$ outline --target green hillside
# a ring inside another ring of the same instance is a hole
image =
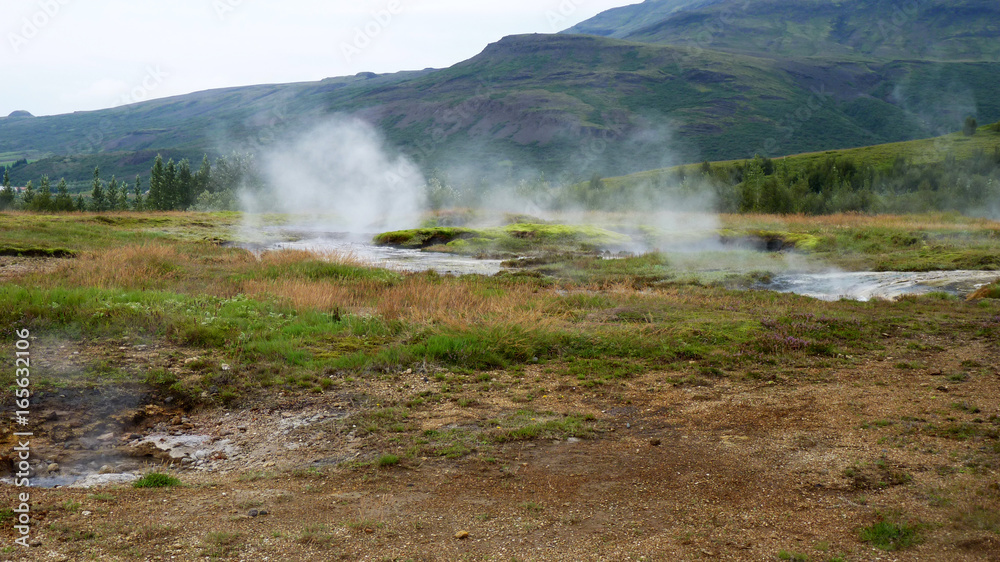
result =
[[[587,177],[593,173],[614,175],[689,161],[746,157],[756,152],[775,155],[898,141],[957,128],[967,113],[977,114],[983,122],[1000,119],[1000,100],[993,94],[1000,63],[932,63],[918,62],[867,63],[764,58],[709,51],[692,54],[672,46],[644,44],[590,36],[528,35],[505,38],[474,58],[447,69],[402,75],[357,77],[302,84],[259,86],[205,92],[101,111],[13,120],[0,119],[0,152],[10,155],[46,153],[64,163],[67,155],[170,151],[197,160],[202,152],[259,151],[335,112],[356,113],[377,124],[390,140],[429,169],[471,162],[484,171],[511,167]],[[22,182],[46,173],[85,182],[93,168],[85,157],[86,167],[53,171],[57,166],[51,158],[20,169],[14,179]],[[964,97],[946,95],[960,83]]]
[[[921,59],[941,61],[1000,60],[1000,5],[992,0],[929,0],[908,3],[889,0],[797,0],[793,2],[774,0],[712,0],[697,2],[678,0],[648,0],[643,3],[608,11],[569,29],[565,33],[587,33],[631,40],[782,56],[812,56],[872,59]]]
[[[893,2],[852,0],[781,3],[769,0],[651,0],[604,13],[572,29],[592,34],[514,35],[487,46],[481,54],[446,69],[381,75],[367,73],[309,83],[267,85],[207,91],[99,111],[39,117],[21,114],[0,119],[0,163],[29,160],[11,173],[13,181],[20,184],[45,174],[83,184],[98,164],[107,175],[132,176],[154,152],[199,161],[201,154],[222,155],[233,151],[263,153],[335,114],[354,114],[376,125],[394,146],[417,161],[426,171],[463,169],[483,187],[497,179],[538,175],[584,179],[596,174],[611,176],[687,162],[781,155],[871,145],[934,136],[960,128],[967,115],[986,123],[1000,119],[1000,96],[996,95],[1000,70],[997,6],[978,0],[966,0],[946,5],[937,0],[918,3],[884,39],[869,41],[898,8]],[[698,36],[711,21],[725,22],[716,32]]]
[[[570,187],[571,201],[594,201],[597,208],[608,208],[611,201],[660,201],[690,194],[690,190],[712,193],[713,209],[728,212],[744,211],[817,214],[847,211],[876,212],[920,212],[948,210],[1000,217],[1000,122],[977,128],[974,134],[960,132],[933,138],[847,149],[806,153],[773,159],[733,160],[684,165],[595,180]]]

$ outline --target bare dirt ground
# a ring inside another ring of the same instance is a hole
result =
[[[124,484],[92,489],[32,489],[32,548],[6,547],[1,560],[529,560],[797,560],[1000,561],[1000,422],[1000,352],[981,341],[958,341],[945,334],[927,338],[927,350],[900,349],[888,338],[885,352],[826,367],[761,367],[762,376],[715,378],[698,386],[675,386],[657,371],[589,391],[574,387],[569,379],[532,367],[523,377],[545,391],[529,404],[534,411],[593,413],[596,432],[589,439],[539,439],[499,444],[455,458],[401,455],[400,463],[378,466],[377,454],[403,446],[397,433],[358,431],[360,417],[380,401],[401,401],[441,382],[413,371],[374,381],[363,380],[320,394],[273,393],[231,410],[188,411],[140,388],[123,384],[111,395],[77,385],[44,393],[35,411],[42,421],[32,454],[59,465],[56,475],[76,466],[107,464],[116,472],[157,468],[181,478],[183,488],[136,489]],[[46,343],[38,357],[49,357],[53,371],[104,356],[110,361],[181,368],[193,358],[150,342]],[[420,431],[470,427],[516,407],[513,377],[497,371],[490,392],[464,408],[450,400],[413,409],[410,420]],[[919,524],[920,544],[895,552],[882,551],[859,539],[859,529],[875,522],[879,513],[897,513]],[[170,453],[149,445],[151,440],[204,435],[204,441],[170,466]],[[0,484],[0,506],[13,506],[17,488]],[[5,546],[16,536],[9,519],[1,525]]]
[[[56,258],[28,257],[11,256],[0,256],[0,280],[4,280],[23,275],[29,272],[49,272],[55,270],[63,260]]]

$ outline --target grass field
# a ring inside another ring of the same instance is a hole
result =
[[[30,330],[39,367],[31,382],[41,411],[66,411],[35,428],[44,459],[87,452],[54,452],[64,430],[79,437],[87,432],[218,431],[242,419],[245,451],[291,435],[302,443],[260,460],[235,461],[224,471],[199,472],[159,466],[193,487],[159,491],[115,487],[108,501],[59,490],[39,492],[49,504],[43,540],[63,554],[125,559],[179,544],[182,560],[208,551],[219,558],[242,556],[254,548],[310,560],[327,556],[412,555],[424,548],[408,539],[422,536],[452,557],[485,555],[502,546],[531,557],[518,538],[570,540],[577,560],[595,547],[606,557],[671,552],[682,558],[704,550],[746,560],[801,554],[801,534],[790,526],[761,527],[779,513],[810,519],[812,560],[867,560],[872,548],[900,548],[904,560],[927,560],[956,534],[971,543],[969,560],[984,560],[997,534],[995,475],[1000,463],[1000,399],[992,385],[1000,327],[1000,303],[992,297],[967,301],[939,294],[896,301],[833,302],[682,280],[662,253],[609,261],[583,255],[546,262],[546,269],[484,277],[402,273],[374,268],[347,256],[291,251],[257,253],[218,244],[238,233],[238,214],[43,215],[5,214],[0,221],[0,247],[63,250],[62,255],[0,255],[0,325]],[[973,265],[983,256],[997,256],[999,224],[955,216],[851,217],[723,216],[722,230],[748,235],[770,232],[805,241],[803,254],[837,263],[902,269]],[[142,545],[129,546],[126,513],[154,525],[153,494],[179,509],[198,511],[199,528],[182,530],[173,516]],[[684,480],[684,496],[627,493],[627,512],[612,506],[616,485],[654,486],[658,469]],[[829,509],[871,529],[824,518],[821,499],[787,486],[798,469],[804,479],[850,500]],[[768,507],[751,515],[753,531],[728,531],[738,542],[716,541],[714,531],[757,500]],[[589,500],[545,487],[546,477],[610,485]],[[758,499],[745,471],[777,471],[783,480],[771,500]],[[463,494],[427,491],[436,500],[406,500],[400,489],[423,490],[441,478],[462,487]],[[72,397],[106,396],[104,421],[89,419]],[[630,510],[654,508],[685,511],[687,518],[669,522],[632,514]],[[251,520],[269,530],[258,539],[245,528],[247,506],[282,515]],[[68,498],[97,513],[103,524],[92,524],[60,506]],[[376,497],[396,497],[410,523],[369,501]],[[694,470],[721,474],[702,496],[694,482]],[[0,356],[12,364],[13,333],[4,331]],[[229,507],[205,494],[222,488],[242,507]],[[659,452],[661,440],[678,455],[646,459],[644,451]],[[109,398],[133,388],[144,399],[118,402]],[[559,451],[570,443],[590,452],[581,458]],[[313,413],[342,412],[320,428]],[[298,418],[312,415],[303,426],[264,426]],[[450,537],[468,526],[479,543]],[[434,519],[462,515],[453,530]],[[471,496],[489,498],[481,509],[463,502]],[[5,370],[0,383],[10,389],[14,373]],[[612,518],[594,531],[598,511]],[[827,455],[820,462],[789,450]],[[591,474],[586,463],[595,463],[608,473]]]

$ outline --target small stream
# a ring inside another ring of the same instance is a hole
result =
[[[501,260],[476,258],[439,252],[429,252],[419,250],[377,246],[370,242],[372,235],[355,235],[344,233],[307,233],[304,237],[293,242],[280,242],[270,245],[267,249],[292,249],[335,253],[349,255],[365,263],[392,270],[416,272],[432,270],[440,274],[461,275],[470,274],[493,275],[501,271]]]
[[[905,295],[915,295],[940,292],[964,296],[985,285],[1000,279],[1000,272],[957,270],[932,272],[783,272],[775,274],[768,283],[759,284],[755,288],[802,295],[829,301],[844,299],[867,301],[875,298],[892,300]],[[461,275],[468,274],[492,275],[502,271],[501,260],[486,259],[436,252],[378,246],[371,243],[372,235],[321,232],[304,230],[284,230],[280,232],[286,240],[291,235],[295,237],[295,241],[272,242],[264,247],[268,249],[295,249],[346,254],[377,267],[412,272],[433,270],[441,274]]]

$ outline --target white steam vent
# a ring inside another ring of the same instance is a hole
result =
[[[421,212],[425,207],[426,182],[418,167],[404,156],[391,154],[379,133],[368,124],[356,118],[338,117],[316,126],[263,156],[264,170],[268,180],[267,193],[245,196],[243,207],[247,212],[281,212],[301,215],[332,230],[361,233],[417,226]]]

